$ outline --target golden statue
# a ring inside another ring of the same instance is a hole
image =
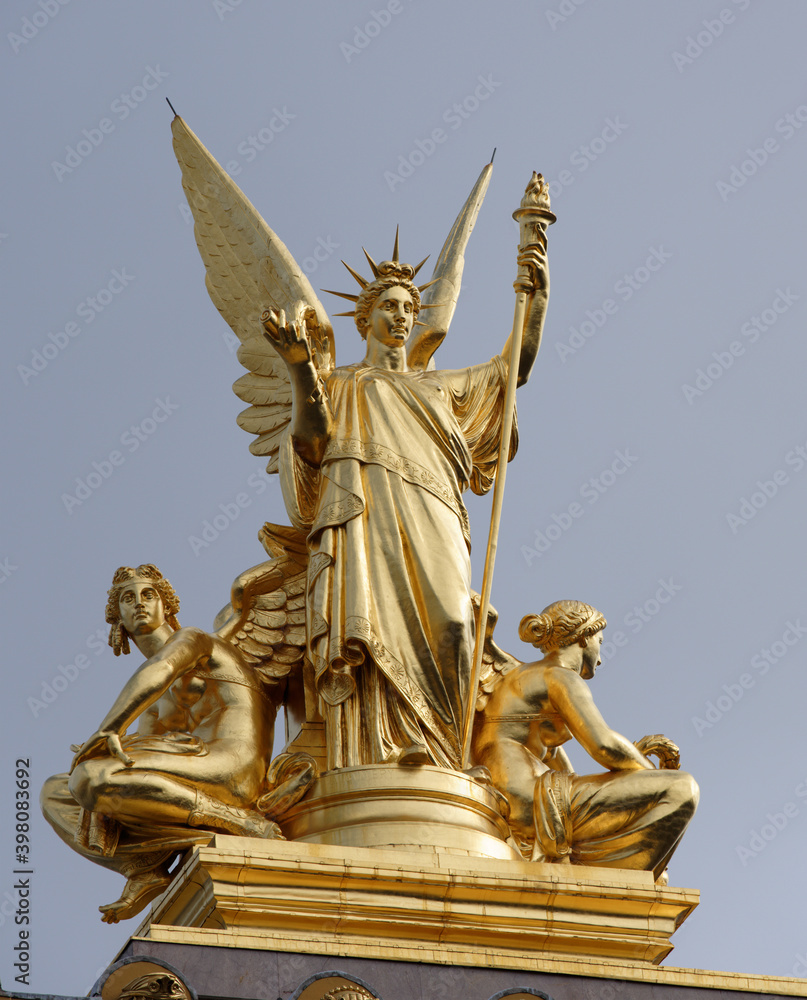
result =
[[[299,265],[179,116],[171,126],[210,296],[241,342],[237,357],[247,370],[233,388],[247,405],[237,422],[256,437],[249,448],[278,473],[291,527],[265,524],[258,534],[270,558],[237,577],[213,631],[179,627],[177,595],[153,564],[119,568],[106,605],[113,651],[128,653],[130,639],[146,657],[93,734],[76,750],[71,772],[50,778],[42,792],[43,813],[62,839],[78,853],[127,877],[121,899],[100,908],[107,923],[133,916],[167,887],[175,856],[219,833],[331,845],[453,851],[491,859],[556,861],[662,871],[697,804],[697,786],[677,769],[677,747],[659,736],[632,744],[604,725],[585,684],[597,665],[604,618],[586,605],[563,601],[522,622],[520,634],[547,654],[538,664],[522,664],[498,650],[491,640],[490,583],[506,465],[516,451],[515,390],[529,379],[540,346],[549,292],[546,227],[554,221],[544,180],[534,173],[515,216],[520,225],[514,328],[500,355],[470,368],[436,371],[433,358],[449,327],[459,294],[466,245],[492,171],[486,166],[448,235],[429,282],[417,286],[418,266],[401,262],[397,232],[391,260],[377,263],[364,251],[372,274],[366,278],[345,264],[359,285],[350,314],[367,346],[362,362],[336,368],[332,324]],[[470,532],[463,492],[486,493],[495,482],[492,523],[481,599],[471,591]],[[577,777],[561,746],[574,736],[607,772]],[[275,716],[282,703],[287,715],[287,748],[271,761]],[[486,622],[485,643],[475,636],[475,620]],[[654,769],[648,754],[659,756],[664,771]]]
[[[678,747],[661,735],[648,736],[634,744],[608,726],[593,701],[587,684],[599,664],[605,618],[591,606],[575,601],[560,601],[549,606],[539,615],[527,615],[520,624],[519,637],[541,649],[545,656],[536,663],[523,663],[496,650],[482,682],[473,737],[474,762],[489,769],[493,783],[508,799],[510,829],[523,855],[533,860],[653,871],[659,879],[696,808],[699,790],[691,775],[679,771]],[[577,776],[562,745],[574,737],[605,773]],[[657,756],[661,769],[657,771],[647,755]]]
[[[397,234],[392,259],[376,264],[368,254],[370,280],[348,267],[361,289],[358,294],[335,293],[355,302],[354,319],[367,347],[362,362],[334,368],[332,325],[311,286],[282,243],[178,116],[173,122],[174,142],[212,300],[242,342],[237,357],[250,372],[235,384],[236,395],[252,405],[240,415],[239,425],[258,435],[251,452],[269,456],[268,472],[279,471],[289,519],[308,538],[307,653],[318,703],[310,708],[324,719],[328,769],[393,762],[461,768],[463,723],[470,700],[474,632],[470,572],[470,530],[462,492],[486,493],[496,475],[511,347],[488,362],[456,371],[435,371],[432,356],[445,335],[457,300],[465,245],[489,177],[487,166],[458,219],[438,260],[432,281],[418,287],[414,279],[420,267],[400,262]],[[524,294],[523,341],[518,357],[518,382],[527,382],[539,347],[549,291],[545,238],[537,237],[518,252],[519,282]],[[552,220],[546,187],[536,174],[529,195]],[[426,309],[431,310],[428,326],[417,318]],[[515,454],[516,434],[512,433],[508,456]]]
[[[129,653],[131,639],[147,659],[128,681],[96,731],[76,751],[70,774],[56,775],[45,783],[41,798],[44,814],[61,838],[80,854],[128,877],[121,898],[100,908],[105,922],[116,922],[134,915],[168,886],[170,864],[180,850],[209,841],[211,831],[261,838],[283,838],[275,820],[304,793],[315,775],[310,757],[282,755],[270,765],[276,711],[294,658],[300,659],[301,651],[287,644],[289,636],[278,631],[278,619],[292,616],[295,591],[300,592],[300,567],[290,560],[274,559],[240,576],[233,586],[232,616],[217,633],[178,626],[179,600],[170,584],[153,564],[118,568],[108,595],[106,618],[115,655]],[[136,721],[137,733],[125,735]]]

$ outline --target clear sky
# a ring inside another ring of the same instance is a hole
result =
[[[9,916],[15,864],[12,810],[15,762],[27,759],[33,787],[69,764],[69,746],[92,733],[138,659],[116,660],[106,647],[102,610],[115,567],[156,561],[180,593],[182,623],[210,627],[237,574],[263,557],[255,534],[264,520],[286,521],[277,480],[265,478],[234,418],[242,407],[229,388],[241,373],[226,326],[208,299],[171,147],[169,98],[305,267],[315,288],[351,289],[339,258],[361,268],[363,244],[377,260],[389,256],[397,223],[406,260],[436,254],[479,171],[498,146],[490,190],[468,249],[463,295],[437,364],[460,367],[499,353],[512,318],[517,230],[511,216],[534,168],[551,180],[557,223],[550,232],[552,295],[543,346],[530,384],[519,393],[520,451],[510,468],[493,601],[500,611],[499,644],[527,660],[534,651],[517,640],[519,618],[567,596],[593,604],[608,617],[604,663],[591,688],[608,722],[631,739],[660,731],[675,740],[702,789],[701,807],[670,867],[670,884],[700,889],[702,903],[677,934],[669,965],[785,975],[807,975],[804,844],[807,833],[807,757],[804,746],[806,632],[803,522],[807,489],[805,209],[807,6],[794,0],[445,2],[390,0],[306,4],[192,0],[91,3],[86,0],[10,0],[2,6],[3,186],[0,245],[4,282],[2,391],[4,428],[0,587],[5,653],[0,789],[8,801],[0,829],[0,979],[11,986],[17,929]],[[71,855],[37,814],[32,826],[31,991],[85,992],[138,924],[102,926],[96,907],[117,897],[122,879]],[[480,586],[490,500],[470,498],[476,586]],[[352,320],[336,320],[337,360],[348,364],[363,353]]]

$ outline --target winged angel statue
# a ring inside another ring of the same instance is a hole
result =
[[[145,657],[97,728],[75,751],[71,771],[48,779],[40,796],[45,816],[62,839],[82,856],[127,877],[121,898],[100,908],[105,922],[116,922],[136,914],[171,883],[170,866],[178,853],[218,832],[264,838],[283,837],[278,823],[307,790],[319,770],[380,763],[462,765],[463,710],[469,707],[474,616],[470,578],[470,531],[462,493],[488,491],[496,475],[510,350],[480,365],[457,371],[435,371],[433,355],[445,335],[458,298],[465,247],[488,184],[491,166],[485,167],[442,248],[431,282],[416,286],[419,268],[400,261],[397,234],[392,259],[377,264],[367,255],[372,278],[348,268],[359,285],[351,314],[368,347],[362,363],[335,368],[332,326],[311,285],[288,251],[180,117],[171,126],[211,299],[242,342],[237,356],[248,371],[233,388],[248,406],[237,419],[255,437],[250,451],[268,458],[268,471],[279,472],[290,525],[265,524],[259,534],[270,559],[240,574],[212,632],[178,626],[179,601],[170,585],[152,563],[117,570],[105,610],[114,653],[128,652],[130,638]],[[549,288],[544,238],[519,249],[519,281],[526,306],[517,377],[526,382],[539,348]],[[285,703],[289,741],[284,752],[271,760],[276,712]],[[544,184],[534,174],[533,195],[548,202]],[[516,452],[515,424],[508,453]],[[429,325],[417,319],[431,309]]]
[[[517,448],[516,424],[511,421],[514,389],[528,380],[540,345],[549,292],[545,226],[554,219],[543,179],[534,173],[516,216],[521,229],[513,333],[499,356],[466,369],[437,371],[433,357],[447,331],[458,299],[466,245],[491,175],[487,165],[457,218],[427,283],[415,284],[421,266],[401,262],[397,233],[391,259],[377,263],[367,254],[368,278],[346,265],[359,290],[344,294],[366,348],[362,362],[336,368],[332,324],[307,279],[286,248],[180,117],[171,127],[211,298],[240,341],[238,359],[248,371],[233,386],[246,407],[237,422],[256,436],[249,450],[268,459],[267,471],[278,473],[290,525],[265,524],[259,535],[270,558],[238,576],[213,632],[178,626],[179,602],[169,583],[151,563],[117,570],[105,612],[115,653],[128,652],[130,638],[145,657],[93,734],[75,750],[71,772],[48,779],[42,793],[43,812],[63,841],[84,856],[127,877],[121,898],[100,908],[108,923],[134,915],[168,886],[176,854],[218,832],[274,839],[322,768],[331,771],[364,764],[429,765],[458,770],[474,759],[466,773],[493,788],[509,818],[514,850],[535,859],[662,870],[697,803],[697,786],[677,770],[677,747],[658,735],[632,744],[609,729],[593,707],[583,679],[594,675],[605,619],[587,605],[563,601],[522,622],[522,635],[547,653],[537,664],[523,664],[494,646],[488,575],[481,600],[471,591],[470,532],[463,492],[487,493]],[[608,774],[576,777],[560,747],[575,735]],[[474,654],[475,619],[484,622],[486,672],[478,689]],[[287,747],[272,761],[275,716],[282,702],[287,714]],[[646,758],[649,752],[661,757],[663,774]]]
[[[400,261],[397,233],[392,259],[377,263],[365,252],[371,275],[367,278],[345,264],[358,285],[357,294],[336,293],[354,303],[355,324],[366,343],[366,357],[355,365],[335,367],[332,324],[308,280],[287,249],[180,117],[171,126],[211,299],[240,341],[238,359],[249,372],[234,384],[235,394],[249,405],[237,419],[242,428],[257,435],[249,450],[268,459],[267,471],[279,473],[290,524],[308,541],[305,598],[307,720],[324,720],[327,769],[374,763],[429,763],[460,768],[462,719],[470,694],[474,626],[470,574],[470,529],[462,494],[468,487],[481,494],[490,489],[496,473],[510,345],[490,361],[460,370],[436,371],[433,356],[446,333],[458,298],[466,244],[488,184],[491,166],[486,167],[452,228],[428,284],[416,285],[419,268]],[[518,371],[519,385],[527,381],[539,347],[549,291],[545,241],[519,248],[518,265],[528,295]],[[515,428],[510,443],[510,458],[517,446]],[[548,210],[546,188],[538,188]]]

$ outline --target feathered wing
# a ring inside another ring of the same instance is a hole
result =
[[[489,605],[485,633],[485,639],[483,648],[482,667],[476,698],[475,712],[480,712],[485,708],[495,688],[503,677],[512,670],[520,666],[522,662],[500,648],[493,640],[493,632],[498,620],[498,613],[493,607]],[[478,619],[480,608],[480,596],[473,592],[472,599],[478,628]]]
[[[260,318],[265,309],[284,310],[290,318],[304,318],[313,346],[315,363],[323,378],[333,369],[333,331],[329,318],[308,280],[282,241],[265,223],[248,199],[178,115],[172,120],[173,145],[182,173],[182,183],[195,223],[196,242],[206,270],[206,286],[213,303],[239,339],[238,359],[249,371],[232,386],[237,396],[249,405],[238,417],[239,426],[258,437],[250,444],[251,453],[268,457],[267,472],[277,472],[278,447],[291,418],[291,390],[285,364],[263,334]]]
[[[455,221],[436,262],[430,284],[421,297],[421,318],[426,325],[415,329],[407,351],[409,366],[414,369],[433,369],[435,365],[433,356],[447,333],[459,296],[465,260],[465,249],[486,193],[492,172],[492,162],[485,166]]]
[[[233,583],[230,604],[222,610],[216,619],[217,635],[235,645],[269,691],[286,690],[286,700],[297,673],[297,688],[301,688],[306,639],[305,616],[305,599],[307,552],[305,536],[290,527],[276,525],[267,522],[258,535],[271,558],[240,575]],[[268,767],[256,808],[269,819],[279,823],[291,807],[304,796],[319,772],[316,760],[307,752],[280,753]]]
[[[217,634],[237,647],[245,659],[262,679],[271,685],[284,679],[295,669],[300,669],[305,655],[305,590],[307,555],[305,536],[293,528],[266,523],[258,535],[272,558],[242,573],[233,583],[230,603],[218,615],[214,624]]]

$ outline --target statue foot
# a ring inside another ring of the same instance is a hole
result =
[[[240,836],[267,839],[285,839],[278,825],[254,810],[229,806],[197,790],[195,806],[188,818],[188,825],[192,827],[201,827],[212,831]]]
[[[267,772],[265,783],[267,790],[261,795],[256,804],[257,810],[267,818],[276,820],[283,817],[286,812],[304,796],[318,775],[318,768],[314,759],[304,752],[284,753],[275,758]]]
[[[249,819],[244,825],[246,832],[241,835],[256,837],[263,839],[273,839],[284,840],[286,839],[277,823],[266,818],[258,813],[250,813]]]
[[[169,886],[173,878],[161,868],[141,873],[137,876],[128,879],[119,899],[112,903],[99,906],[103,922],[114,923],[128,919],[135,915]]]

